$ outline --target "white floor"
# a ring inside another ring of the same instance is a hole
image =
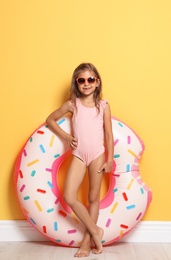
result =
[[[74,257],[73,256],[77,249],[73,248],[60,247],[55,244],[51,242],[0,242],[0,260],[61,260],[69,260],[78,259]],[[166,244],[160,243],[116,243],[112,245],[105,247],[103,253],[99,255],[90,254],[89,257],[83,258],[79,258],[79,259],[92,260],[153,260],[166,260],[171,259],[171,243]]]

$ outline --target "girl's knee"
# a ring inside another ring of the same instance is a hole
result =
[[[89,194],[88,201],[89,201],[89,205],[92,204],[90,205],[94,204],[99,203],[100,198],[99,194],[97,195],[93,194]]]
[[[73,203],[74,205],[74,200],[73,196],[67,193],[64,193],[63,196],[64,201],[70,206],[72,207]]]

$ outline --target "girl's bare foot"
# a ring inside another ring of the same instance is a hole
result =
[[[95,247],[92,251],[92,253],[97,254],[98,254],[102,253],[103,249],[103,247],[101,243],[101,242],[103,235],[104,231],[102,230],[104,229],[98,228],[98,233],[94,235],[93,234],[93,238],[96,248]]]
[[[90,235],[86,230],[86,233],[85,233],[79,249],[77,251],[75,255],[73,256],[78,257],[85,257],[89,256],[91,249],[91,247],[90,240],[91,242]]]
[[[85,244],[81,244],[80,248],[78,250],[74,256],[75,257],[88,257],[90,253],[91,250],[89,245]]]

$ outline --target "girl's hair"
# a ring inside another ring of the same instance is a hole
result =
[[[88,71],[86,70],[93,72],[94,76],[98,79],[99,79],[99,86],[95,89],[93,97],[94,99],[95,105],[99,110],[99,102],[101,98],[102,94],[102,81],[100,75],[98,71],[94,65],[90,63],[81,63],[74,71],[72,77],[70,92],[70,97],[74,104],[76,103],[76,98],[80,98],[81,96],[81,94],[79,90],[78,91],[78,86],[76,80],[77,79],[79,74],[84,71]]]

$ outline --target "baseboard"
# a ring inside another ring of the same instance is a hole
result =
[[[127,237],[119,241],[122,242],[152,242],[167,243],[171,243],[171,221],[166,222],[164,221],[141,221]],[[33,228],[29,222],[25,220],[0,220],[0,241],[48,241],[48,239],[46,238]]]

